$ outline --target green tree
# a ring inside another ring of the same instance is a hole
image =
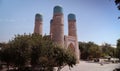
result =
[[[79,48],[81,53],[81,57],[80,55],[81,59],[87,59],[88,55],[88,50],[87,43],[83,42],[79,42]]]
[[[13,57],[11,56],[12,52],[11,54],[11,49],[10,48],[6,48],[2,50],[1,49],[1,53],[0,57],[1,55],[1,60],[2,62],[6,62],[6,64],[9,71],[9,66],[11,65],[13,60],[12,61]]]
[[[31,34],[27,35],[26,34],[22,35],[19,35],[15,36],[15,38],[9,41],[7,44],[9,44],[8,47],[8,48],[3,49],[2,52],[1,60],[7,63],[8,67],[10,66],[10,65],[14,67],[18,67],[19,70],[23,70],[26,66],[31,65],[33,70],[38,69],[38,67],[40,71],[53,71],[53,67],[58,67],[58,71],[65,65],[69,65],[67,66],[71,67],[76,64],[76,58],[74,54],[67,50],[62,47],[59,46],[53,43],[51,39],[50,40],[49,36],[45,36],[41,37],[43,36],[36,34]]]
[[[98,45],[94,44],[95,45],[90,46],[89,52],[89,56],[91,56],[93,58],[100,58],[102,53],[100,47]]]
[[[83,42],[79,42],[79,47],[81,51],[81,59],[86,59],[97,58],[101,57],[101,49],[98,45],[93,42],[89,42],[87,43]]]
[[[112,47],[110,44],[106,43],[101,46],[102,50],[103,57],[107,56],[116,57],[116,48]]]
[[[46,71],[50,70],[52,71],[54,66],[55,68],[57,65],[59,71],[64,65],[67,65],[71,67],[76,64],[76,59],[74,55],[74,54],[71,53],[67,50],[63,48],[62,48],[59,46],[53,43],[49,37],[48,36],[44,36],[43,38],[38,41],[37,42],[39,42],[37,45],[36,43],[32,46],[31,63],[33,67],[33,68],[37,66],[41,69],[39,70],[46,70]],[[35,39],[34,38],[35,42],[34,40],[35,43],[37,41],[36,40],[39,40],[38,39],[38,37],[35,41]],[[41,40],[43,41],[41,43],[40,40]]]
[[[119,10],[120,10],[120,0],[115,0],[115,2]]]
[[[88,54],[89,54],[88,58],[100,58],[101,56],[101,50],[99,46],[93,42],[88,42],[87,47],[88,45],[89,51],[88,49]]]
[[[118,10],[120,10],[120,0],[115,0],[115,4],[117,5]],[[117,18],[120,19],[120,16]]]
[[[117,56],[120,60],[120,39],[118,39],[117,42],[117,50],[116,48],[117,52]]]

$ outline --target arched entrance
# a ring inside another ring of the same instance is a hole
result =
[[[68,50],[73,51],[71,52],[75,52],[75,49],[73,44],[71,42],[69,46],[68,45]]]

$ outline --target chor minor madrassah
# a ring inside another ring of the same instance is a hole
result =
[[[55,6],[53,12],[53,16],[51,20],[50,21],[50,35],[49,35],[53,41],[54,42],[57,44],[58,44],[67,49],[72,49],[72,50],[75,54],[77,58],[77,62],[79,62],[80,56],[80,54],[78,44],[77,33],[76,22],[76,18],[75,14],[69,14],[68,17],[68,36],[64,35],[64,16],[62,7],[58,6]],[[36,14],[35,17],[35,22],[34,33],[36,33],[42,35],[44,34],[42,34],[43,28],[43,20],[42,15],[38,14]]]

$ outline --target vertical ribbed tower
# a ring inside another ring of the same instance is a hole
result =
[[[80,55],[79,50],[78,44],[77,33],[76,22],[76,18],[75,14],[69,14],[68,17],[68,36],[72,36],[75,37],[75,53],[78,61],[76,62],[79,62],[80,57],[79,53]]]
[[[64,20],[62,19],[64,19],[63,15],[63,11],[62,7],[58,6],[55,6],[53,12],[53,17],[51,25],[52,27],[51,26],[52,31],[51,29],[52,37],[53,41],[59,45],[62,46],[64,46]]]
[[[69,14],[68,17],[68,36],[72,36],[77,37],[76,24],[76,16],[73,14]]]
[[[34,33],[36,33],[42,35],[42,28],[43,30],[42,26],[43,26],[42,20],[43,22],[42,15],[40,14],[36,14],[35,17],[35,22]]]

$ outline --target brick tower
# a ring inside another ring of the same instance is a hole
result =
[[[71,36],[75,38],[75,47],[74,45],[75,49],[75,52],[77,59],[78,60],[80,59],[79,52],[78,42],[77,35],[76,22],[76,16],[73,14],[69,14],[68,17],[68,36]],[[79,62],[80,61],[78,61],[78,62]]]
[[[52,40],[56,43],[63,47],[64,47],[64,22],[63,18],[64,20],[63,15],[63,11],[62,7],[58,6],[55,6],[54,8],[53,15],[53,19],[51,21],[51,25],[50,23],[51,29],[50,27],[51,32],[50,33],[52,36]]]
[[[56,43],[56,44],[61,46],[65,48],[65,49],[69,49],[72,50],[73,53],[75,53],[77,59],[77,63],[79,63],[80,55],[78,44],[77,32],[76,23],[76,16],[73,14],[69,14],[68,17],[68,36],[66,35],[64,35],[64,18],[63,11],[62,7],[58,6],[55,6],[53,10],[53,16],[50,22],[50,35],[47,36],[50,36],[54,43]],[[43,22],[42,24],[43,18],[42,20],[42,15],[38,14],[36,14],[35,17],[35,24],[34,33],[36,33],[42,35],[42,30]]]
[[[42,15],[40,14],[36,14],[35,17],[35,22],[34,33],[36,33],[42,35],[42,27],[43,25],[42,20],[43,22]]]

